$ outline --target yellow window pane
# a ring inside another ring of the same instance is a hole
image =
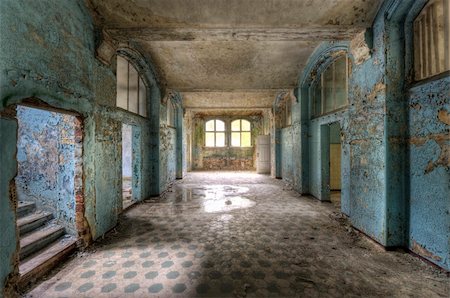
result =
[[[245,120],[242,120],[242,126],[241,130],[244,131],[249,131],[251,130],[251,126],[249,121]]]
[[[138,113],[138,83],[139,77],[138,73],[134,67],[130,64],[129,67],[129,80],[128,84],[129,88],[128,93],[128,99],[129,101],[128,105],[128,109],[129,111],[134,113]]]
[[[207,121],[205,126],[205,130],[208,131],[214,131],[214,122],[216,121],[212,120],[209,120],[211,121]]]
[[[117,68],[116,72],[117,82],[117,89],[116,106],[125,109],[129,108],[128,107],[128,61],[125,59],[119,56],[117,56]]]
[[[242,132],[241,135],[241,140],[242,138],[241,145],[243,147],[250,147],[251,145],[251,133],[249,132]]]
[[[216,129],[214,130],[219,131],[225,131],[225,124],[224,122],[220,120],[216,120]]]
[[[205,135],[205,146],[210,147],[214,147],[215,145],[215,140],[214,135],[216,135],[212,132],[206,132]]]
[[[231,123],[231,127],[232,131],[240,131],[240,120],[236,120]]]
[[[240,137],[241,133],[239,132],[233,132],[231,136],[231,145],[234,147],[239,147],[241,146],[241,142]]]
[[[216,133],[216,147],[224,147],[225,145],[225,133]]]

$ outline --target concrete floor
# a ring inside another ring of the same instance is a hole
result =
[[[158,201],[149,201],[136,205],[122,214],[118,227],[107,235],[88,250],[79,254],[25,296],[30,297],[150,297],[283,297],[392,296],[449,297],[449,278],[439,270],[415,257],[403,252],[387,252],[351,228],[333,204],[320,202],[314,199],[302,197],[285,185],[282,181],[251,173],[232,173],[195,172],[175,183],[171,191]]]

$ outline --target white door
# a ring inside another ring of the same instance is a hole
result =
[[[270,173],[270,167],[271,169],[270,160],[270,136],[268,135],[262,135],[257,137],[256,148],[256,165],[257,173],[261,174],[265,174]]]

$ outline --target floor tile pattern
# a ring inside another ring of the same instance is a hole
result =
[[[402,252],[386,252],[362,235],[352,229],[333,204],[325,203],[297,194],[281,181],[266,176],[249,173],[212,173],[190,173],[184,180],[176,182],[170,191],[158,200],[152,200],[136,205],[123,214],[117,227],[85,252],[80,253],[50,278],[28,293],[26,297],[325,297],[348,296],[445,296],[448,292],[449,279],[440,271],[412,256]]]

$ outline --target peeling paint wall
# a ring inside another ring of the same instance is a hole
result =
[[[450,123],[448,119],[450,112],[449,108],[450,78],[443,78],[410,89],[408,100],[410,132],[409,145],[410,184],[409,209],[409,246],[413,251],[446,267],[450,268],[450,240],[449,236],[450,226],[450,198],[449,194],[450,166],[449,160],[450,150],[449,127]]]
[[[75,116],[20,106],[17,109],[17,117],[19,125],[17,149],[18,173],[16,180],[17,196],[19,201],[31,201],[36,203],[38,209],[52,212],[54,216],[69,232],[76,234],[75,221],[75,132]]]
[[[159,180],[160,194],[167,190],[170,185],[177,178],[182,178],[183,166],[182,156],[181,155],[183,151],[182,141],[183,135],[183,112],[181,106],[182,103],[180,94],[173,92],[169,94],[163,99],[163,103],[160,107],[160,115],[159,148]],[[175,126],[168,126],[168,119],[167,106],[172,103],[175,107]]]
[[[141,134],[139,150],[142,160],[137,169],[141,174],[142,180],[140,200],[159,193],[159,131],[155,127],[159,127],[160,92],[154,71],[146,58],[131,50],[125,49],[133,61],[137,63],[148,87],[149,118],[143,118],[115,107],[116,93],[115,62],[105,65],[95,58],[95,32],[92,18],[83,0],[42,1],[4,0],[0,2],[0,76],[1,150],[2,168],[0,180],[1,186],[0,224],[3,230],[0,257],[0,294],[6,289],[14,289],[15,283],[14,278],[6,279],[8,275],[17,271],[17,234],[15,230],[15,209],[17,205],[14,196],[14,187],[9,187],[17,172],[16,153],[16,144],[17,124],[14,116],[5,112],[15,105],[25,101],[29,104],[39,106],[51,106],[58,109],[75,112],[81,116],[83,129],[83,193],[77,195],[78,208],[84,216],[78,226],[87,227],[83,230],[78,229],[79,236],[87,242],[91,239],[96,239],[115,226],[122,198],[120,180],[121,175],[120,132],[122,122],[141,128]]]
[[[8,116],[0,114],[0,162],[1,166],[0,183],[0,226],[2,230],[2,239],[0,242],[0,297],[10,297],[13,292],[14,281],[18,276],[18,234],[15,223],[16,219],[15,208],[16,210],[16,202],[11,189],[15,185],[11,185],[16,174],[17,166],[17,162],[15,158],[16,152],[17,131],[18,127],[17,120]]]
[[[385,2],[371,28],[363,35],[358,35],[348,48],[352,64],[349,80],[349,106],[346,110],[312,119],[305,115],[309,104],[311,83],[320,72],[316,66],[330,58],[326,48],[341,48],[338,43],[325,43],[318,47],[311,57],[300,80],[301,125],[298,129],[302,135],[300,155],[303,161],[301,165],[303,169],[300,189],[320,199],[325,192],[323,153],[323,145],[326,125],[339,121],[342,131],[342,212],[349,215],[353,225],[386,247],[399,246],[407,247],[423,257],[449,270],[450,243],[449,238],[450,222],[449,157],[449,82],[448,75],[417,83],[411,82],[412,58],[412,30],[411,21],[427,1],[390,1]],[[282,144],[290,142],[290,134],[282,132]],[[308,133],[304,134],[305,125]]]
[[[419,0],[403,10],[407,12],[405,23],[405,76],[408,83],[405,103],[408,122],[407,155],[408,176],[407,209],[407,222],[408,232],[406,236],[409,249],[436,264],[450,270],[450,160],[450,110],[449,106],[450,84],[448,73],[417,83],[412,82],[413,58],[413,21],[426,3],[426,0]]]
[[[449,185],[450,177],[450,142],[449,131],[450,123],[449,118],[450,110],[449,105],[450,79],[447,77],[417,86],[410,89],[408,98],[409,112],[409,177],[410,181],[409,202],[409,248],[418,254],[446,268],[450,268],[450,193]]]

